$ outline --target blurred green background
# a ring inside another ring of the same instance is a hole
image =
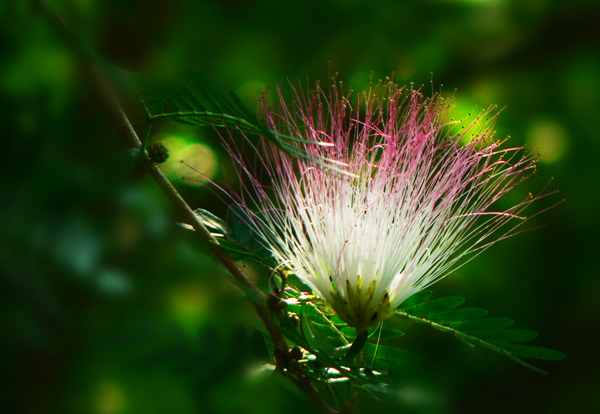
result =
[[[285,76],[327,79],[330,68],[356,90],[367,86],[370,77],[383,78],[394,72],[397,82],[428,86],[431,78],[449,94],[457,88],[456,114],[463,117],[475,107],[507,106],[498,123],[499,138],[510,135],[513,145],[525,144],[542,155],[538,173],[527,185],[534,192],[554,176],[551,189],[559,189],[566,202],[541,216],[535,223],[547,225],[499,244],[434,287],[435,294],[466,296],[468,305],[490,309],[490,315],[515,318],[516,326],[541,332],[536,344],[566,352],[568,360],[538,365],[551,373],[542,377],[485,350],[471,349],[446,335],[407,325],[403,346],[421,353],[425,361],[421,374],[431,396],[412,396],[404,412],[459,413],[600,413],[599,340],[600,296],[598,195],[600,135],[600,1],[529,0],[332,1],[48,0],[87,46],[118,66],[132,72],[177,79],[193,66],[224,91],[234,89],[253,107],[262,92]],[[245,377],[243,357],[234,361],[237,325],[260,327],[258,319],[199,240],[177,227],[178,215],[151,180],[132,174],[125,147],[70,51],[26,0],[0,1],[0,116],[1,134],[0,309],[1,413],[169,414],[239,412],[314,412],[304,398],[283,380],[260,392],[269,375]],[[182,159],[221,184],[232,181],[229,163],[214,131],[165,122],[155,128],[151,140],[165,142],[172,156],[162,167],[193,208],[205,208],[223,217],[225,208],[196,173],[179,163]],[[146,129],[142,112],[133,100],[123,104],[139,134]],[[266,276],[253,272],[264,287]]]

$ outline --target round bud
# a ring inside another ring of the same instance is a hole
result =
[[[150,158],[152,162],[159,164],[163,163],[167,160],[169,156],[169,152],[167,148],[163,143],[158,142],[150,145],[147,150]]]

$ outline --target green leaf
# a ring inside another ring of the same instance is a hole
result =
[[[180,108],[176,101],[172,97],[168,97],[167,100],[168,103],[171,109],[176,112],[180,112]]]
[[[380,359],[384,359],[390,361],[396,359],[400,359],[406,361],[411,361],[415,359],[415,355],[411,352],[404,349],[369,343],[367,343],[364,348],[364,354],[369,356],[373,356]]]
[[[340,318],[336,316],[332,316],[331,319],[332,322],[337,325],[346,325],[346,322],[344,321]]]
[[[405,333],[397,329],[385,328],[380,329],[374,329],[369,336],[369,340],[387,339],[392,338],[397,338],[403,336]],[[346,326],[339,329],[346,337],[353,338],[356,336],[356,332],[355,328]]]
[[[198,217],[203,224],[207,227],[209,231],[225,236],[228,232],[227,226],[225,222],[221,219],[208,211],[203,209],[196,209],[194,212]]]
[[[216,109],[220,109],[219,105],[214,98],[212,91],[205,79],[201,76],[199,72],[192,70],[191,73],[191,77],[194,84],[201,94],[204,99],[212,108]]]
[[[424,303],[405,309],[406,312],[412,315],[417,316],[424,316],[445,311],[450,310],[459,306],[466,300],[461,297],[448,297]]]
[[[483,309],[473,308],[462,308],[433,314],[429,315],[428,319],[434,322],[447,324],[447,323],[463,321],[479,319],[487,315],[488,311]]]
[[[371,339],[375,339],[379,338],[383,339],[396,338],[400,337],[404,335],[404,332],[397,329],[387,328],[383,328],[380,330],[376,330],[371,338]]]
[[[244,214],[239,207],[235,206],[231,208],[229,216],[229,221],[233,230],[233,234],[236,240],[242,244],[246,244],[250,242],[252,235],[252,231],[250,227],[246,221],[242,218]]]
[[[251,335],[251,340],[252,348],[256,357],[261,361],[266,362],[270,361],[270,354],[266,342],[265,338],[261,331],[257,330],[254,330]]]
[[[508,344],[503,347],[513,354],[518,356],[530,358],[534,359],[547,360],[558,360],[566,358],[566,355],[561,352],[542,347],[525,345]]]
[[[341,327],[340,330],[345,336],[351,338],[355,338],[356,336],[356,329],[348,326],[343,326],[345,327]]]
[[[332,326],[328,324],[314,321],[310,322],[311,329],[313,329],[318,332],[328,337],[337,337],[339,331],[337,330]]]
[[[343,358],[346,361],[350,361],[356,357],[360,353],[367,342],[368,336],[369,334],[367,329],[358,336],[352,344]]]
[[[433,292],[429,290],[424,290],[413,295],[404,301],[400,306],[401,309],[407,309],[424,302],[431,297],[431,296]]]
[[[479,338],[487,341],[494,342],[520,342],[535,339],[538,335],[536,332],[528,330],[522,329],[505,329],[501,330],[485,331],[480,331],[473,335]]]
[[[194,126],[203,125],[207,125],[204,122],[196,120],[192,118],[174,118],[173,120],[178,123],[185,125]]]
[[[193,105],[193,109],[202,112],[206,111],[206,108],[198,97],[187,85],[183,85],[182,88],[182,92],[186,95]]]
[[[400,309],[404,309],[411,308],[414,306],[424,302],[428,299],[430,298],[434,291],[430,290],[424,290],[416,293],[409,298],[407,299],[400,305]]]
[[[513,320],[506,318],[484,318],[486,319],[455,322],[448,324],[453,328],[465,332],[473,332],[506,328],[512,325],[514,322]]]
[[[537,372],[546,373],[520,358],[521,357],[552,360],[565,358],[565,354],[542,347],[514,344],[512,343],[530,340],[538,337],[535,332],[522,329],[503,329],[513,324],[512,320],[505,318],[495,318],[483,319],[487,314],[486,310],[473,308],[453,309],[462,303],[464,299],[451,297],[423,303],[404,309],[395,311],[397,314],[412,321],[428,325],[434,329],[449,333],[468,344],[481,346],[502,354],[516,362]]]

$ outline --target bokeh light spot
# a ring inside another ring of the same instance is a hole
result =
[[[98,384],[95,394],[94,401],[94,412],[97,414],[118,414],[124,412],[125,405],[124,402],[125,399],[121,387],[112,380],[106,380]]]
[[[238,88],[237,92],[239,96],[253,108],[257,101],[261,98],[263,94],[268,88],[268,84],[257,80],[245,82],[242,86]]]
[[[168,149],[170,154],[169,159],[164,163],[160,165],[162,171],[170,180],[179,180],[186,178],[185,182],[190,185],[204,185],[207,178],[212,179],[215,175],[217,171],[218,157],[214,150],[208,145],[200,143],[189,143],[184,138],[174,137],[171,137],[160,140]]]
[[[187,284],[178,287],[171,291],[169,298],[169,308],[172,318],[185,329],[193,333],[200,323],[205,315],[209,300],[208,294],[205,288],[199,284]]]
[[[478,107],[474,101],[463,95],[456,94],[446,122],[452,123],[444,128],[453,134],[458,134],[458,139],[465,143],[467,143],[475,139],[479,139],[483,133],[487,133],[489,138],[490,129],[492,118],[496,113],[492,108],[491,112],[486,114],[487,108]]]
[[[533,123],[530,127],[527,134],[527,141],[532,151],[539,152],[542,162],[551,163],[559,159],[565,153],[568,142],[568,134],[566,130],[561,124],[554,120],[550,119],[541,119]]]

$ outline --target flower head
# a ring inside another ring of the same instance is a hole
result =
[[[281,86],[275,103],[265,101],[266,122],[278,134],[297,138],[295,150],[312,154],[309,158],[293,157],[266,141],[256,147],[262,167],[254,168],[252,162],[242,159],[241,150],[229,145],[230,154],[238,161],[240,172],[251,179],[242,189],[236,202],[247,214],[248,224],[259,234],[278,262],[292,271],[330,306],[338,316],[352,326],[364,328],[389,317],[404,300],[443,277],[498,240],[511,234],[517,226],[506,223],[520,223],[520,213],[536,198],[531,196],[503,210],[497,210],[497,201],[524,179],[535,166],[534,159],[517,148],[503,148],[503,142],[494,141],[495,116],[489,109],[467,125],[458,125],[449,118],[452,100],[437,94],[427,99],[420,91],[398,87],[391,82],[381,82],[355,97],[343,94],[340,84],[331,85],[328,92],[319,87],[309,92],[291,84],[291,98],[286,98]]]

